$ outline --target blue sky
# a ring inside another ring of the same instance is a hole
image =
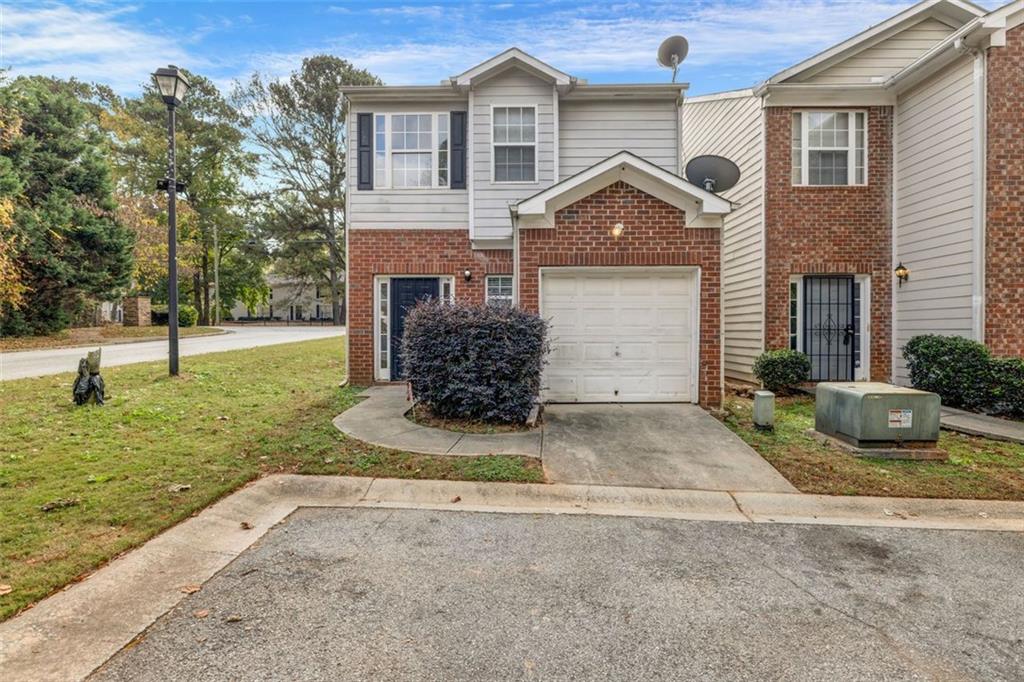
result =
[[[271,75],[287,75],[309,54],[333,53],[377,74],[388,84],[436,83],[514,45],[578,77],[595,82],[667,82],[670,73],[655,64],[655,52],[662,38],[679,33],[690,39],[690,57],[682,64],[679,80],[691,83],[690,94],[746,87],[897,12],[911,2],[882,0],[594,1],[398,2],[114,2],[95,0],[67,3],[0,0],[0,65],[17,73],[39,73],[106,83],[125,94],[134,93],[155,67],[171,62],[201,73],[225,87],[256,69]]]

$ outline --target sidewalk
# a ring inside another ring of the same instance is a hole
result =
[[[62,591],[0,626],[0,667],[10,679],[53,680],[83,679],[170,609],[246,550],[270,529],[301,507],[362,507],[445,510],[524,514],[589,514],[768,524],[804,524],[1024,532],[1024,502],[847,497],[778,493],[752,493],[688,490],[666,490],[596,486],[455,482],[319,476],[273,475],[251,484]]]
[[[1024,444],[1024,422],[1007,420],[980,414],[968,412],[944,406],[941,409],[940,424],[944,429],[974,436],[980,436],[995,440]]]

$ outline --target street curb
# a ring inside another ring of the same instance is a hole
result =
[[[390,508],[500,513],[602,515],[768,524],[807,524],[925,529],[1024,532],[1024,502],[821,496],[792,493],[764,493],[653,489],[581,485],[490,483],[279,474],[264,478],[245,487],[15,617],[0,624],[0,668],[10,680],[79,680],[88,676],[183,599],[190,588],[203,584],[296,510],[305,507]]]

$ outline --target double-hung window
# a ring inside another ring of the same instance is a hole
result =
[[[792,184],[797,185],[826,186],[867,184],[867,113],[862,111],[806,111],[793,113],[791,142],[792,156]]]
[[[513,299],[513,277],[510,275],[491,275],[486,277],[486,302],[489,304],[512,305]]]
[[[537,177],[536,158],[536,108],[532,106],[516,106],[512,107],[493,107],[492,135],[493,179],[495,183],[520,182],[536,182]]]
[[[375,114],[374,119],[374,188],[404,189],[409,188],[441,188],[449,186],[450,164],[450,118],[448,113],[430,114]]]

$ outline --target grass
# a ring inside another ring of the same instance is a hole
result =
[[[780,398],[776,405],[776,425],[773,432],[756,431],[752,422],[752,401],[732,396],[726,402],[725,424],[756,450],[802,492],[822,494],[1013,500],[1024,501],[1024,445],[1005,443],[943,431],[938,446],[949,454],[948,462],[905,461],[855,457],[843,451],[820,444],[804,433],[814,425],[814,403],[811,397]]]
[[[106,325],[108,326],[72,328],[51,335],[0,338],[0,352],[61,348],[95,344],[103,344],[130,341],[167,338],[168,328],[164,326],[126,327],[119,325]],[[181,337],[222,333],[217,327],[181,327],[178,332]]]
[[[277,472],[492,481],[543,482],[540,462],[518,457],[431,457],[377,448],[345,437],[330,424],[333,417],[357,402],[358,389],[338,387],[343,371],[342,345],[337,338],[298,343],[184,358],[182,377],[168,378],[163,362],[109,368],[103,372],[110,397],[105,407],[73,407],[70,397],[71,374],[0,383],[0,583],[12,589],[0,588],[0,619],[6,618],[192,514],[262,474]]]

